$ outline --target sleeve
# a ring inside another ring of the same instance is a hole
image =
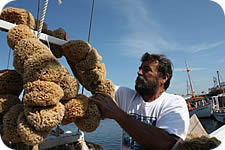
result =
[[[115,86],[115,99],[121,109],[126,112],[127,110],[128,105],[132,99],[133,94],[134,96],[134,91],[130,89],[125,87],[121,87]]]
[[[171,104],[171,101],[169,102],[163,108],[159,118],[158,119],[156,125],[157,127],[166,130],[169,134],[173,134],[179,137],[184,140],[186,136],[188,130],[189,124],[189,114],[185,100],[181,97],[176,97],[176,98],[172,100],[173,101]]]

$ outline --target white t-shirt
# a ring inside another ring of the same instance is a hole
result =
[[[128,88],[122,87],[116,87],[116,93],[115,98],[120,108],[124,111],[138,120],[142,121],[159,128],[163,129],[169,133],[169,134],[173,134],[183,139],[185,139],[188,130],[189,124],[189,114],[185,100],[180,96],[172,94],[169,94],[165,92],[159,97],[155,100],[151,102],[145,102],[139,94],[134,90]],[[128,149],[141,149],[141,146],[134,141],[124,130],[122,136],[122,143],[121,149],[125,150]]]

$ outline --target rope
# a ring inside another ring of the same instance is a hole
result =
[[[9,48],[8,56],[7,69],[9,69],[9,65],[11,53],[11,48]]]
[[[38,30],[38,34],[37,37],[39,38],[40,37],[40,33],[41,33],[44,21],[46,12],[47,10],[48,0],[45,0],[44,3],[44,5],[41,18],[40,23]]]
[[[95,0],[93,0],[92,4],[91,15],[89,27],[88,38],[88,43],[90,43],[91,30],[93,17],[94,9]],[[84,92],[84,86],[82,86],[82,95]]]

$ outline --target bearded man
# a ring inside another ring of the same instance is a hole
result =
[[[186,136],[189,124],[189,114],[185,100],[180,96],[167,93],[166,91],[170,84],[170,81],[172,77],[172,63],[165,55],[145,53],[141,58],[142,63],[139,69],[134,90],[124,87],[116,87],[116,91],[115,100],[112,99],[104,95],[98,94],[93,100],[99,107],[102,114],[103,118],[109,118],[115,120],[123,130],[122,136],[121,149],[124,150],[150,149],[155,150],[166,150],[175,149],[179,142],[178,141],[184,140]]]

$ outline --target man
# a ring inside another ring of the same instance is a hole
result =
[[[114,119],[123,129],[121,149],[138,149],[167,150],[171,149],[179,139],[184,139],[188,130],[189,122],[189,114],[185,100],[180,96],[169,94],[165,92],[169,86],[172,75],[172,65],[169,59],[162,55],[145,53],[141,58],[142,63],[139,69],[137,79],[136,78],[135,90],[123,87],[117,87],[115,98],[117,104],[109,97],[99,94],[93,100],[100,108],[103,118],[107,118]]]

